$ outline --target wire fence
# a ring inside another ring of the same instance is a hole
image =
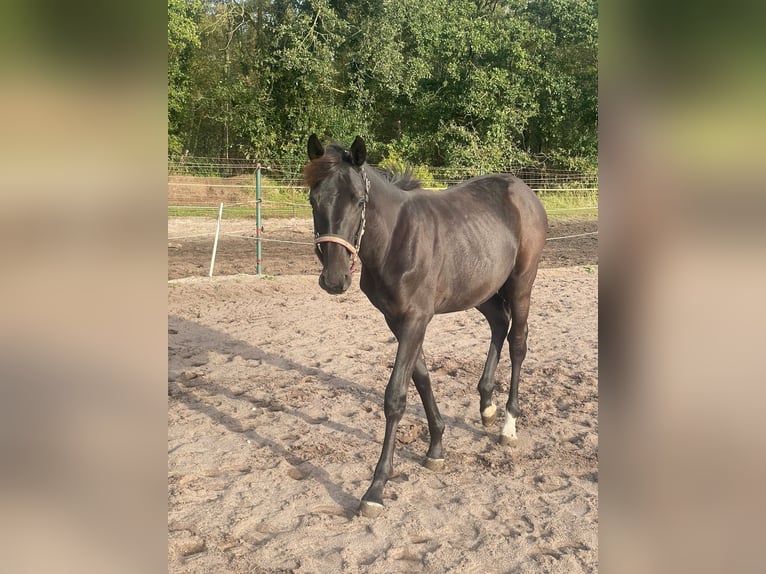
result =
[[[183,157],[168,162],[168,201],[169,215],[203,215],[194,209],[207,208],[217,209],[220,203],[224,203],[225,208],[243,208],[239,210],[228,211],[231,217],[247,216],[246,209],[253,209],[255,205],[255,185],[256,173],[259,163],[262,169],[263,217],[307,217],[311,216],[307,189],[303,186],[302,175],[303,164],[273,161],[258,162],[243,159],[197,158]],[[597,173],[587,173],[541,167],[509,166],[505,171],[518,176],[542,196],[561,195],[578,195],[584,198],[597,197],[598,187]],[[479,168],[463,167],[459,168],[426,168],[428,175],[424,185],[426,189],[439,190],[483,173]]]
[[[287,185],[302,187],[302,170],[306,163],[278,160],[263,160],[216,158],[207,158],[183,156],[168,160],[168,177],[195,177],[229,179],[249,175],[253,177],[259,163],[266,176]],[[536,166],[524,165],[510,165],[498,171],[518,176],[534,189],[541,189],[550,186],[557,188],[563,186],[598,187],[598,172],[583,172],[550,167],[541,164]],[[425,167],[422,172],[427,174],[428,183],[435,183],[437,188],[453,185],[469,178],[483,174],[483,170],[475,166],[463,167]]]
[[[293,218],[300,219],[311,218],[311,208],[308,199],[308,191],[303,184],[302,171],[305,164],[273,161],[256,161],[244,159],[200,158],[182,157],[168,161],[168,233],[169,249],[180,241],[210,237],[211,249],[216,231],[216,223],[219,213],[224,220],[255,218],[258,201],[256,194],[256,176],[260,163],[261,173],[261,215],[264,220]],[[509,166],[505,171],[521,178],[543,199],[549,214],[596,214],[598,209],[598,173],[586,173],[540,167]],[[443,189],[483,173],[479,168],[427,168],[429,179],[424,187],[434,190]],[[220,238],[235,237],[269,242],[313,246],[313,242],[274,238],[260,232],[243,234],[239,226],[223,223]],[[598,235],[598,231],[547,238],[551,241]],[[185,226],[171,225],[171,221],[184,218]]]

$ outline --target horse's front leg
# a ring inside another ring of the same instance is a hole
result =
[[[389,322],[399,342],[394,366],[385,392],[384,409],[386,424],[382,451],[376,467],[371,485],[363,497],[359,511],[363,516],[377,516],[383,509],[382,495],[384,487],[392,473],[396,430],[405,410],[408,383],[412,377],[415,364],[419,356],[426,328],[431,317],[408,318],[400,323]]]

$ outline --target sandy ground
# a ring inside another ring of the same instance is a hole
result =
[[[489,328],[477,310],[436,317],[429,328],[424,349],[438,404],[445,421],[445,471],[435,474],[421,465],[427,446],[427,425],[417,393],[410,388],[407,410],[399,429],[395,459],[397,475],[385,487],[385,513],[374,519],[354,515],[379,455],[384,428],[383,394],[397,347],[383,320],[354,283],[348,293],[333,298],[318,287],[316,274],[265,277],[241,275],[185,279],[169,282],[168,572],[318,572],[435,572],[593,572],[597,570],[598,498],[597,267],[580,266],[541,268],[533,295],[528,352],[520,388],[519,446],[511,448],[497,444],[502,418],[489,430],[481,426],[476,388],[489,343]],[[507,397],[510,363],[506,348],[497,373],[496,403],[503,405]]]

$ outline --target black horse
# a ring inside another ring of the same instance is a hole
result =
[[[396,429],[405,409],[407,384],[411,377],[421,398],[428,421],[430,444],[424,464],[433,471],[443,468],[442,437],[444,425],[436,404],[422,350],[425,331],[434,314],[477,308],[488,320],[491,330],[491,344],[479,385],[481,421],[487,427],[498,417],[492,398],[495,372],[504,340],[508,337],[512,367],[510,390],[500,442],[508,445],[517,440],[516,419],[519,415],[518,396],[519,374],[527,349],[527,323],[531,292],[546,236],[548,216],[535,193],[522,181],[510,175],[479,176],[440,193],[412,190],[411,182],[397,183],[366,165],[366,145],[358,135],[349,149],[331,143],[325,150],[315,133],[308,139],[309,162],[304,171],[313,212],[316,251],[323,265],[318,284],[330,294],[341,294],[349,288],[357,257],[363,262],[360,284],[362,290],[381,313],[399,342],[394,365],[385,393],[384,410],[386,419],[385,438],[371,485],[362,498],[360,512],[367,517],[381,513],[383,489],[392,472]]]

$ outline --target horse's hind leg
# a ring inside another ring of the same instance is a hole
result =
[[[511,378],[509,396],[506,406],[506,419],[500,435],[500,442],[505,445],[512,444],[517,440],[516,427],[516,421],[520,413],[518,398],[519,379],[522,365],[527,352],[528,318],[532,287],[536,274],[536,267],[514,278],[510,284],[511,288],[510,297],[512,322],[508,338],[510,350],[511,366]]]
[[[424,464],[429,469],[436,471],[443,469],[442,439],[444,424],[433,395],[431,384],[423,355],[422,349],[413,371],[413,380],[422,401],[427,418],[430,438],[430,443]]]
[[[503,344],[509,330],[510,318],[510,311],[499,294],[495,296],[476,308],[485,316],[490,326],[491,332],[491,341],[483,372],[478,385],[478,389],[480,396],[480,410],[483,426],[489,426],[494,423],[497,417],[497,410],[492,399],[495,383],[495,374]]]

